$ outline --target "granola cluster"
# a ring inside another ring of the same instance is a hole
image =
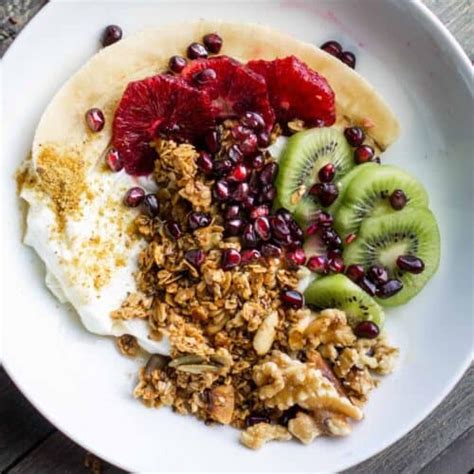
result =
[[[297,270],[290,268],[279,258],[267,258],[226,270],[221,265],[222,251],[230,248],[241,249],[239,238],[225,236],[218,205],[212,201],[212,181],[200,172],[197,164],[198,154],[192,146],[162,140],[154,143],[159,155],[154,174],[161,206],[158,216],[139,215],[131,232],[148,243],[139,256],[139,270],[136,277],[139,292],[130,296],[111,316],[116,319],[142,318],[148,321],[151,339],[169,338],[171,348],[169,356],[154,354],[140,373],[134,395],[150,407],[170,406],[180,414],[191,414],[208,423],[217,422],[243,429],[241,442],[254,450],[271,439],[286,440],[294,437],[307,444],[319,435],[347,435],[350,431],[350,420],[362,419],[361,405],[366,401],[368,392],[377,384],[376,375],[391,371],[397,350],[390,347],[382,336],[372,340],[356,338],[343,313],[336,310],[326,310],[318,314],[308,309],[293,309],[283,304],[280,298],[281,291],[296,288],[299,280]],[[210,215],[210,225],[192,230],[186,218],[193,211],[204,211]],[[132,355],[135,347],[128,337],[121,337],[118,344],[124,354]],[[202,264],[195,266],[186,259],[187,252],[199,250],[203,256]],[[178,238],[168,229],[171,221],[183,231]]]

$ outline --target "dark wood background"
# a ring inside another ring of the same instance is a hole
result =
[[[474,474],[474,366],[471,366],[457,386],[438,408],[426,419],[402,439],[376,456],[345,472],[352,474],[381,473]],[[0,472],[12,474],[27,473],[42,474],[94,472],[119,473],[123,471],[96,458],[67,438],[40,415],[16,388],[0,367]],[[456,37],[473,61],[474,55],[473,0],[425,0],[426,4],[432,9]],[[0,57],[4,53],[23,26],[46,4],[48,0],[0,0]]]

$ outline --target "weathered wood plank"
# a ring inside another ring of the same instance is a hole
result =
[[[14,385],[10,380],[2,368],[0,368],[0,473],[35,445],[43,440],[54,431],[54,428],[35,410]]]

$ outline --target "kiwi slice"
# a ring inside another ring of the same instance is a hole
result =
[[[332,128],[314,128],[294,134],[290,137],[279,161],[279,171],[276,183],[278,198],[280,205],[293,213],[300,201],[300,191],[307,192],[314,183],[318,181],[317,175],[320,169],[329,162],[333,163],[336,169],[335,180],[339,180],[351,169],[355,166],[352,150],[342,132]]]
[[[362,170],[379,167],[380,165],[373,163],[364,163],[353,168],[336,183],[339,190],[339,196],[332,205],[326,208],[323,208],[309,195],[304,196],[294,211],[294,217],[302,228],[306,229],[315,219],[319,210],[323,209],[325,211],[335,215],[343,201],[344,194],[350,183]]]
[[[336,308],[345,312],[349,323],[353,328],[359,323],[367,320],[372,321],[380,327],[383,325],[384,317],[383,310],[375,300],[343,274],[336,274],[315,280],[305,291],[305,299],[307,303],[319,309],[332,308]]]
[[[362,221],[367,218],[380,216],[400,212],[393,209],[390,204],[389,197],[395,190],[400,189],[404,192],[407,198],[407,203],[404,210],[428,207],[428,195],[422,184],[408,173],[392,165],[381,165],[363,169],[349,183],[335,215],[335,228],[343,239],[352,233],[357,234]]]
[[[360,264],[367,268],[373,265],[382,265],[387,269],[390,278],[399,279],[403,284],[403,289],[391,297],[386,299],[376,298],[382,306],[396,306],[405,303],[415,296],[425,285],[438,268],[440,256],[440,239],[438,226],[435,217],[429,209],[409,209],[379,217],[364,219],[356,238],[343,252],[345,265]],[[397,267],[396,260],[400,255],[413,255],[421,259],[424,263],[425,267],[422,273],[415,274],[403,271]]]

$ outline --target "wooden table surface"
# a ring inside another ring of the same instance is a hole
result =
[[[457,386],[438,408],[426,419],[402,439],[379,454],[346,472],[352,474],[381,473],[465,474],[474,472],[474,366],[471,366]],[[108,473],[124,472],[92,456],[57,430],[37,412],[11,382],[0,367],[0,473],[30,473],[41,474],[95,472],[99,469]],[[473,61],[474,57],[473,0],[424,0],[427,4],[455,36]],[[0,57],[4,53],[19,31],[48,0],[0,0]]]

